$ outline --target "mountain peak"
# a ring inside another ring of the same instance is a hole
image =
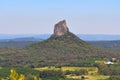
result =
[[[56,24],[55,25],[54,30],[54,34],[52,35],[56,36],[60,36],[65,34],[69,32],[69,30],[66,23],[66,20],[63,20],[61,21]]]

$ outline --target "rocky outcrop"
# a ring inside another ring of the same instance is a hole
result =
[[[52,35],[56,36],[60,36],[65,34],[69,32],[69,29],[68,28],[65,20],[61,21],[56,24],[55,25],[54,30],[54,34]]]

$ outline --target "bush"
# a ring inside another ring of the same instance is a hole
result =
[[[75,76],[76,75],[87,75],[88,73],[88,71],[84,69],[80,69],[82,70],[74,71]]]
[[[85,77],[83,76],[81,76],[81,79],[85,79]]]
[[[63,77],[64,76],[61,70],[43,70],[45,71],[41,71],[39,75],[40,78],[44,78],[55,77]]]
[[[0,69],[0,77],[5,78],[10,74],[10,68],[4,68]]]
[[[73,74],[78,76],[79,75],[87,75],[88,73],[88,71],[84,69],[80,69],[82,70],[71,71],[67,70],[65,73],[65,75],[68,75]]]
[[[120,80],[120,76],[112,76],[107,80]]]
[[[65,73],[65,75],[68,75],[73,74],[73,71],[70,71],[68,69]]]
[[[99,64],[97,65],[99,74],[106,75],[112,75],[110,76],[115,75],[120,75],[120,67],[118,66],[114,66],[103,64]]]

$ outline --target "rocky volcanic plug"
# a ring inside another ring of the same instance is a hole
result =
[[[92,59],[99,59],[106,58],[110,59],[114,57],[120,59],[120,52],[108,50],[103,49],[92,45],[87,43],[79,38],[71,32],[70,32],[68,28],[65,20],[58,22],[55,26],[53,35],[51,35],[51,37],[46,40],[33,44],[22,49],[10,48],[0,49],[0,57],[3,57],[1,58],[0,59],[0,66],[7,67],[15,67],[13,66],[21,67],[25,66],[26,67],[35,67],[52,66],[56,66],[57,63],[57,65],[68,66],[78,66],[85,65],[83,66],[90,65],[94,65],[92,61],[88,61]],[[7,49],[7,53],[6,51]]]
[[[55,25],[54,30],[54,34],[52,35],[56,36],[60,36],[65,34],[69,32],[69,30],[66,24],[66,21],[64,20],[62,21],[61,21],[56,24]]]

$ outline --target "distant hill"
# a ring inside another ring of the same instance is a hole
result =
[[[10,47],[18,48],[22,48],[27,46],[31,46],[29,45],[39,42],[37,41],[8,41],[6,42],[0,42],[0,47],[7,47],[12,48]]]
[[[3,37],[1,37],[0,42],[0,47],[16,47],[20,48],[23,47],[28,46],[37,42],[45,40],[49,38],[50,36],[50,34],[46,34],[32,35],[17,35],[15,36],[11,34],[9,35],[5,34],[7,35],[3,35]],[[120,45],[119,47],[120,43],[120,38],[119,40],[120,36],[119,38],[120,35],[95,35],[81,34],[77,34],[76,36],[85,41],[93,45],[105,48],[112,49],[120,50]]]
[[[37,39],[33,37],[22,37],[24,38],[20,38],[10,39],[0,40],[0,47],[9,47],[22,48],[30,45],[44,40],[40,39],[38,39],[37,37]]]
[[[25,40],[29,38],[29,41],[31,37],[32,41],[34,37],[35,41],[37,39],[43,39],[44,40],[49,38],[51,34],[0,34],[0,41],[6,41],[13,40],[17,39],[18,40],[23,38]]]
[[[120,35],[114,35],[100,34],[77,34],[75,35],[83,40],[88,41],[109,41],[116,40],[120,40]],[[27,35],[23,34],[17,34],[19,35],[15,34],[0,34],[0,43],[2,41],[6,41],[15,39],[18,38],[16,39],[23,38],[32,38],[45,40],[49,38],[51,35],[52,34],[25,34]]]
[[[87,42],[93,45],[105,48],[111,49],[120,50],[120,40],[115,40],[111,41],[89,41]]]
[[[78,37],[86,41],[107,41],[120,40],[120,35],[116,35],[102,34],[77,34]]]
[[[0,47],[10,47],[19,48],[23,48],[27,46],[30,46],[32,44],[37,43],[41,41],[44,41],[42,40],[35,40],[37,39],[31,40],[32,39],[28,40],[29,39],[23,40],[13,40],[15,39],[12,40],[0,41]],[[86,42],[91,44],[92,45],[97,46],[103,48],[112,49],[116,50],[120,50],[120,40],[114,40],[112,41],[86,41]]]
[[[0,65],[4,67],[8,66],[11,67],[31,67],[49,66],[63,65],[66,66],[66,65],[69,66],[91,66],[95,64],[90,60],[97,59],[102,59],[106,58],[108,59],[115,58],[120,59],[120,52],[118,51],[106,49],[94,46],[88,43],[77,37],[77,36],[70,32],[66,24],[66,21],[64,20],[62,21],[61,21],[55,25],[54,33],[51,37],[46,40],[32,44],[32,45],[25,47],[21,49],[11,48],[0,48]]]

